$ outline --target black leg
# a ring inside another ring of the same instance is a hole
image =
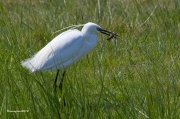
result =
[[[64,75],[65,77],[66,69],[63,73],[59,86],[59,87],[62,93],[62,87],[63,81]]]
[[[62,94],[62,87],[63,81],[66,71],[66,69],[63,73],[59,86],[59,87],[61,91]],[[66,102],[64,97],[63,95],[63,100],[64,106],[66,106]]]
[[[62,89],[63,79],[65,75],[66,71],[66,69],[63,73],[59,86],[61,92],[62,94]],[[59,72],[59,70],[57,70],[57,72],[54,82],[54,89],[56,93],[56,83],[58,78]],[[66,106],[65,98],[63,97],[64,106]]]
[[[54,87],[56,90],[56,83],[58,78],[59,72],[59,70],[57,70],[57,72],[54,82]]]

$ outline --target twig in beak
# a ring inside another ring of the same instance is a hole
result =
[[[114,36],[115,38],[115,34],[110,34],[108,38],[107,39],[110,43],[110,41]]]

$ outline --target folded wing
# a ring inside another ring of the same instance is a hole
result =
[[[27,59],[26,60],[21,62],[22,65],[27,68],[33,72],[50,69],[52,70],[65,68],[63,69],[66,69],[67,68],[78,59],[75,57],[78,56],[80,52],[84,42],[85,42],[82,37],[83,37],[80,31],[76,30],[69,30],[67,31],[62,33],[56,37],[43,48],[38,52],[31,58]]]

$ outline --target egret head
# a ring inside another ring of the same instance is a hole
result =
[[[114,37],[115,38],[119,37],[118,36],[118,35],[112,32],[106,30],[102,28],[98,25],[94,23],[90,22],[89,22],[85,24],[82,30],[83,32],[87,34],[91,34],[96,32],[100,32],[101,33],[110,36],[106,39],[110,41],[110,39]]]
[[[84,25],[84,26],[82,30],[84,32],[91,33],[98,32],[97,28],[100,28],[100,26],[94,23],[90,22],[89,22],[85,24]]]

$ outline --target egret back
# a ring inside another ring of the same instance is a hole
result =
[[[70,63],[72,63],[74,63],[68,60],[72,59],[76,60],[73,57],[77,56],[79,52],[83,45],[83,40],[81,32],[77,30],[69,30],[67,31],[62,33],[56,37],[43,48],[32,57],[22,62],[22,65],[33,72],[50,69],[52,70],[65,68],[63,69],[65,69],[69,67]],[[69,62],[69,63],[65,63],[65,62]]]

